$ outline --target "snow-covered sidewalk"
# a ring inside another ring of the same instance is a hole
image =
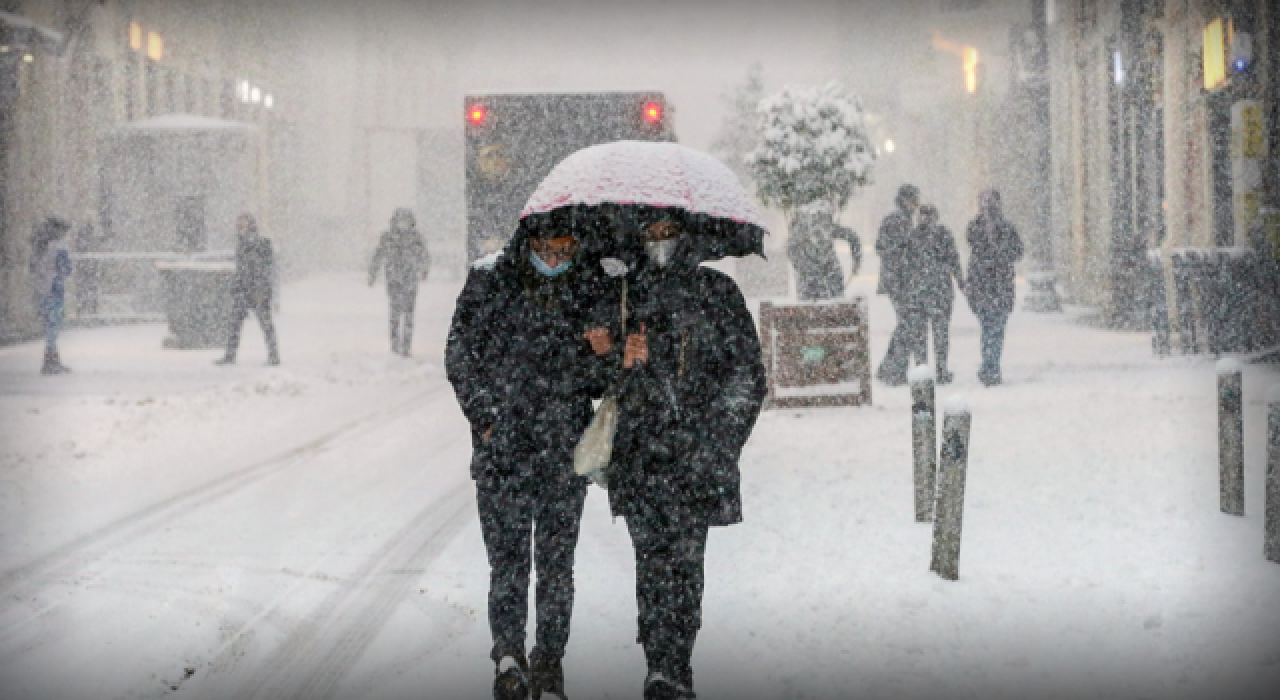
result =
[[[70,331],[62,355],[76,371],[68,377],[40,378],[38,344],[0,349],[0,685],[12,697],[486,698],[492,673],[485,613],[488,572],[469,481],[467,429],[441,371],[441,353],[457,283],[430,283],[420,298],[418,356],[408,361],[387,352],[384,293],[362,287],[356,275],[310,279],[287,287],[279,323],[284,367],[266,369],[260,334],[250,319],[240,366],[214,368],[217,351],[163,351],[161,326]],[[1004,386],[986,390],[977,383],[977,323],[960,303],[953,327],[953,384],[938,393],[968,395],[973,426],[959,582],[945,582],[928,571],[930,527],[913,522],[908,389],[874,386],[874,407],[763,413],[742,461],[746,523],[710,535],[703,628],[695,656],[699,698],[860,697],[1249,697],[1234,690],[1280,686],[1280,566],[1262,560],[1265,393],[1280,375],[1259,365],[1246,367],[1246,517],[1218,513],[1215,381],[1212,359],[1151,357],[1148,335],[1095,330],[1066,315],[1015,314],[1009,327]],[[635,635],[631,550],[623,522],[612,523],[603,493],[592,489],[577,556],[577,603],[565,666],[570,698],[638,698],[645,667]],[[873,356],[883,353],[893,318],[885,299],[872,295]],[[869,295],[874,280],[863,279],[853,291]]]

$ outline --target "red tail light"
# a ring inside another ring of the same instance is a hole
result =
[[[644,119],[650,123],[657,123],[662,120],[664,111],[662,104],[655,102],[647,102],[643,107],[643,113]]]
[[[487,117],[487,111],[483,105],[474,105],[467,111],[467,118],[470,123],[477,126],[482,125],[485,121]]]

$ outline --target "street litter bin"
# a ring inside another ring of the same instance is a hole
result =
[[[1257,275],[1256,253],[1246,248],[1188,248],[1173,252],[1173,266],[1184,352],[1194,352],[1202,348],[1213,354],[1250,352],[1259,349],[1264,342],[1264,332],[1256,325],[1260,308],[1261,281]]]
[[[231,286],[236,264],[229,259],[184,259],[157,261],[156,266],[161,276],[165,308],[170,334],[164,341],[164,347],[188,349],[220,347],[226,343],[232,307]]]

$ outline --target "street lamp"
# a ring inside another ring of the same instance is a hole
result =
[[[893,153],[896,148],[894,141],[890,139],[886,139],[884,143],[883,150],[887,153]]]

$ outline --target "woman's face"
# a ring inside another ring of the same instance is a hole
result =
[[[534,238],[529,241],[531,249],[546,265],[553,268],[572,259],[578,250],[578,240],[571,236],[560,236],[545,238]]]
[[[665,219],[649,224],[645,229],[645,242],[656,242],[668,240],[675,238],[681,233],[677,222]]]

